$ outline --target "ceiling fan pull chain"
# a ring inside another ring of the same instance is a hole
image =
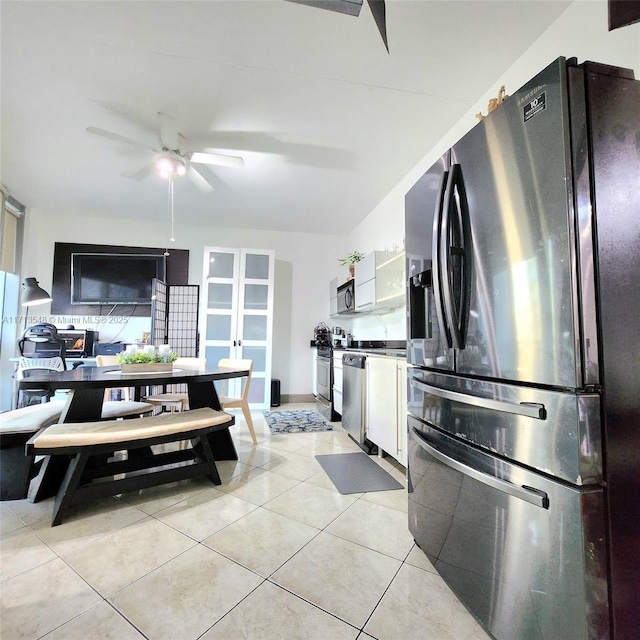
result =
[[[171,232],[170,241],[175,243],[174,226],[174,204],[173,177],[172,173],[169,177],[169,205],[171,220]]]

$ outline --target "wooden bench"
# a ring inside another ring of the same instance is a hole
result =
[[[70,456],[71,460],[54,502],[52,526],[60,524],[72,504],[176,481],[205,475],[216,485],[222,484],[207,435],[212,432],[229,428],[235,421],[234,416],[209,408],[202,408],[178,413],[166,413],[137,420],[115,420],[80,423],[61,423],[50,426],[33,436],[26,444],[26,455]],[[158,453],[154,453],[150,446],[184,440],[191,440],[191,448]],[[110,457],[113,452],[127,450],[127,459],[117,460]]]
[[[33,456],[25,456],[25,444],[29,438],[42,429],[58,422],[66,404],[64,400],[36,404],[0,413],[0,501],[26,499],[30,480],[36,475],[38,469]],[[137,418],[153,410],[153,405],[145,402],[127,401],[109,401],[103,403],[101,419],[106,420],[118,418]]]
[[[0,413],[0,500],[19,500],[27,497],[29,482],[36,472],[37,468],[34,462],[34,458],[25,456],[25,443],[38,431],[58,421],[65,405],[65,401],[54,401],[25,407]]]

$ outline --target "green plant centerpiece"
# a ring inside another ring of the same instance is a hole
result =
[[[125,352],[117,354],[118,361],[122,373],[137,373],[146,372],[169,371],[173,369],[173,362],[177,361],[178,355],[172,351],[166,351],[162,353],[154,352],[152,353],[139,351],[137,352]]]
[[[355,277],[355,264],[361,261],[366,256],[362,252],[354,251],[345,257],[338,259],[342,266],[348,266],[351,278]]]

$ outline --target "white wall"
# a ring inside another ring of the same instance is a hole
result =
[[[204,246],[261,248],[275,250],[276,268],[274,335],[272,377],[280,378],[282,394],[310,394],[312,389],[310,341],[313,337],[313,329],[321,321],[329,323],[328,273],[335,270],[339,257],[344,254],[345,238],[331,235],[201,227],[176,224],[174,248],[190,250],[189,284],[201,284]],[[51,289],[54,242],[63,242],[132,246],[165,247],[167,234],[164,225],[152,227],[132,219],[124,225],[111,219],[60,217],[54,218],[46,212],[30,209],[26,215],[25,249],[22,272],[26,276],[35,276],[46,291]],[[131,319],[118,340],[130,340],[141,337],[141,332],[149,330],[150,319]],[[100,324],[100,339],[105,342],[121,329],[121,325]],[[49,316],[49,304],[37,309],[39,315]]]
[[[351,232],[348,239],[348,247],[356,247],[361,251],[381,250],[404,236],[404,195],[435,161],[477,123],[475,114],[479,112],[487,113],[488,100],[496,96],[501,85],[505,85],[507,94],[515,91],[555,59],[561,56],[578,58],[578,62],[591,61],[634,69],[636,78],[640,79],[640,23],[608,32],[607,0],[576,0],[526,52],[481,96],[463,119],[454,127],[443,135],[440,141],[379,204],[360,225]],[[376,339],[392,338],[403,339],[406,335],[404,315],[399,312],[380,318],[368,316],[344,322],[357,338]],[[509,37],[496,27],[497,37]]]

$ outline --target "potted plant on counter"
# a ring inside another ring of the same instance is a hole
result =
[[[345,257],[339,259],[340,264],[344,266],[348,266],[349,268],[350,277],[354,279],[355,273],[355,264],[361,261],[365,256],[364,254],[357,251],[354,251]]]

